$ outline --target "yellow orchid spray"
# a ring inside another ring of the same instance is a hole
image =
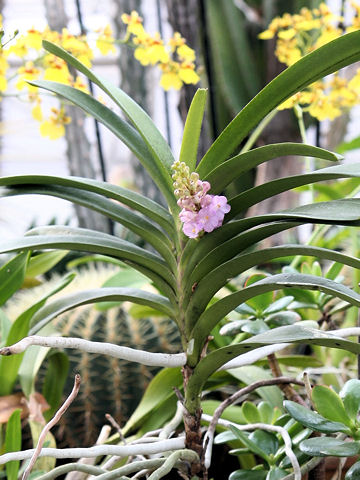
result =
[[[32,106],[31,112],[34,119],[40,123],[40,134],[51,139],[57,139],[65,135],[65,127],[71,120],[64,112],[64,103],[50,109],[48,113],[42,112],[42,103],[38,88],[30,85],[27,81],[38,80],[49,80],[68,85],[88,93],[87,82],[80,76],[73,76],[64,60],[43,50],[42,41],[46,40],[55,43],[70,53],[90,69],[95,54],[94,50],[90,45],[88,35],[74,35],[65,28],[60,32],[53,31],[48,26],[41,30],[32,28],[20,36],[17,32],[5,44],[2,37],[0,43],[0,98],[8,94],[25,97]],[[145,31],[142,18],[134,11],[129,14],[122,15],[122,20],[127,27],[125,38],[121,40],[115,39],[109,24],[95,32],[95,45],[101,55],[116,54],[116,45],[124,44],[133,47],[135,58],[144,66],[155,65],[161,69],[160,86],[166,90],[173,89],[179,90],[184,84],[197,84],[200,79],[195,67],[195,52],[186,43],[185,39],[177,31],[166,44],[158,33],[151,35]],[[13,56],[22,63],[15,73],[9,76],[8,56]],[[0,15],[0,29],[2,29],[2,19]]]
[[[347,33],[360,29],[360,5],[353,0],[350,4],[353,14],[350,25],[339,28],[344,25],[344,18],[332,12],[325,3],[321,3],[318,8],[310,9],[303,7],[298,14],[291,15],[287,13],[282,16],[273,19],[267,29],[260,34],[258,38],[265,39],[276,38],[275,54],[280,62],[290,66],[301,58],[327,43]],[[327,119],[332,120],[345,112],[360,103],[360,70],[359,68],[350,80],[336,73],[330,78],[318,81],[311,85],[306,89],[297,93],[277,108],[286,109],[299,105],[312,116],[320,121]]]

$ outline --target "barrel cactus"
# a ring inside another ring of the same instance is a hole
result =
[[[66,350],[70,360],[70,369],[64,394],[70,393],[75,373],[79,373],[82,378],[82,385],[79,394],[62,419],[57,437],[70,446],[77,444],[89,445],[94,443],[105,421],[105,414],[109,413],[121,424],[125,422],[137,405],[148,383],[156,371],[155,367],[150,367],[110,357],[74,350]],[[149,351],[174,353],[180,350],[180,341],[176,326],[170,319],[155,315],[144,318],[134,318],[129,311],[126,304],[121,304],[102,311],[91,305],[83,305],[61,315],[52,322],[55,327],[63,336],[76,337],[94,341],[106,342]],[[116,272],[113,267],[97,265],[79,270],[75,280],[60,295],[90,287],[97,288]],[[6,307],[6,312],[9,318],[15,318],[18,311],[27,308],[44,290],[52,287],[59,278],[54,278],[39,287],[18,293]]]

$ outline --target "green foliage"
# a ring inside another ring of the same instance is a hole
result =
[[[169,211],[138,193],[92,180],[34,175],[0,178],[2,196],[39,193],[63,198],[101,213],[129,230],[142,240],[142,246],[99,232],[70,227],[48,227],[31,229],[22,239],[0,242],[0,253],[53,249],[80,251],[108,257],[123,262],[149,279],[157,293],[121,285],[75,293],[46,305],[37,304],[21,323],[22,335],[37,332],[60,314],[84,305],[87,317],[79,336],[92,339],[96,330],[100,340],[165,351],[157,331],[148,333],[154,326],[157,317],[130,326],[126,314],[117,308],[102,312],[86,306],[91,303],[109,301],[128,301],[160,311],[175,323],[188,362],[183,371],[184,379],[185,431],[194,438],[192,428],[200,423],[199,415],[202,393],[211,376],[231,359],[264,346],[276,344],[295,344],[318,345],[360,354],[360,344],[314,328],[314,322],[302,323],[289,307],[289,298],[279,296],[274,304],[274,292],[285,290],[288,297],[324,307],[334,297],[354,306],[360,307],[360,294],[337,281],[338,267],[333,267],[328,277],[324,279],[316,262],[308,269],[252,277],[243,287],[229,286],[229,294],[214,298],[235,277],[248,275],[261,264],[295,256],[306,256],[360,269],[358,256],[315,246],[285,245],[263,249],[261,242],[272,235],[306,223],[360,226],[360,200],[356,198],[341,198],[247,218],[239,218],[243,211],[263,200],[294,188],[328,180],[359,179],[360,165],[339,165],[300,175],[273,180],[245,191],[229,200],[231,210],[220,227],[196,240],[187,238],[182,231],[172,177],[173,154],[163,137],[147,114],[121,90],[88,69],[63,49],[46,41],[44,45],[49,52],[61,57],[99,87],[120,107],[128,120],[123,119],[89,95],[71,87],[51,82],[32,83],[59,95],[78,106],[104,124],[136,154],[159,188],[168,204]],[[330,160],[340,160],[336,154],[312,147],[292,144],[272,145],[241,154],[236,151],[244,138],[277,106],[295,93],[318,79],[360,59],[359,31],[342,36],[309,54],[283,72],[254,97],[223,131],[199,163],[196,170],[202,180],[210,180],[215,193],[247,174],[254,166],[290,152]],[[287,429],[294,438],[294,446],[302,439],[303,453],[315,452],[314,442],[304,439],[301,424],[306,425],[305,436],[313,429],[328,432],[340,431],[357,436],[357,420],[352,416],[360,403],[354,387],[338,395],[324,388],[317,388],[313,400],[319,411],[302,410],[290,403],[286,406],[299,424],[288,415],[271,417],[268,407],[255,407],[245,404],[241,411],[243,418],[250,420],[266,418]],[[151,383],[139,406],[124,429],[128,432],[139,426],[150,413],[148,428],[166,420],[167,408],[173,408],[175,399],[170,387],[179,387],[181,373],[175,369],[161,371]],[[268,479],[283,478],[289,468],[280,439],[272,433],[258,431],[246,433],[233,430],[232,434],[247,449],[263,459]],[[196,96],[186,126],[181,156],[192,170],[196,164],[198,138],[206,95],[201,90]],[[212,333],[238,306],[254,317],[240,331],[245,336],[218,348],[210,343],[208,353],[206,347]],[[99,379],[99,363],[104,362],[108,371],[115,370],[110,361],[88,357],[84,363],[88,374],[86,400],[95,391],[100,400],[102,393],[90,384],[89,376]],[[324,437],[321,453],[336,450],[333,438]],[[359,449],[356,437],[354,443],[339,445],[339,453]],[[136,367],[128,365],[129,379],[137,379]],[[311,290],[316,294],[299,298],[299,292]],[[279,399],[273,397],[269,404],[275,406]],[[17,366],[12,369],[11,389]],[[109,376],[112,390],[118,392]],[[105,319],[112,319],[111,327]],[[137,331],[138,339],[131,338]],[[237,472],[233,478],[242,478]],[[72,331],[70,319],[68,332]]]

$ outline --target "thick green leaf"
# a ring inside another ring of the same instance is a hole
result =
[[[345,480],[359,480],[360,478],[360,463],[359,461],[354,464],[351,467],[346,473],[345,476]]]
[[[188,308],[190,312],[194,306],[197,313],[204,309],[215,293],[221,288],[231,279],[251,268],[261,264],[265,264],[274,259],[283,257],[299,255],[316,257],[334,261],[360,269],[360,259],[330,250],[317,247],[293,245],[283,245],[285,246],[274,247],[266,249],[261,249],[251,253],[239,255],[215,268],[216,257],[212,254],[207,257],[209,270],[205,261],[201,262],[190,277],[189,281],[189,285],[197,284],[196,289],[192,296]]]
[[[313,157],[331,161],[338,161],[342,159],[341,156],[327,150],[305,144],[295,143],[285,143],[272,144],[253,149],[253,150],[237,155],[215,168],[203,178],[211,183],[211,193],[216,194],[222,192],[225,187],[237,178],[244,173],[269,160],[288,155],[306,157]]]
[[[300,288],[306,290],[310,290],[321,291],[325,293],[342,299],[355,306],[360,306],[360,295],[347,287],[331,280],[309,275],[293,274],[277,274],[279,275],[270,276],[240,291],[227,296],[221,299],[202,313],[196,323],[190,338],[195,338],[194,354],[199,354],[198,349],[204,340],[210,333],[217,323],[240,304],[255,296],[265,292],[279,290],[285,288],[289,290],[292,288]]]
[[[224,108],[228,109],[231,116],[237,112],[259,91],[260,85],[260,76],[256,64],[253,44],[249,37],[247,30],[249,26],[247,20],[234,2],[219,2],[215,0],[207,0],[206,7],[207,33],[209,37],[211,58],[211,67],[214,77],[212,86],[216,91],[215,102],[217,102],[214,121],[221,122],[221,113]]]
[[[57,45],[47,41],[43,41],[43,45],[46,50],[63,59],[86,76],[97,85],[114,100],[133,124],[145,142],[153,157],[156,168],[158,169],[163,180],[163,184],[166,189],[162,188],[164,194],[171,206],[178,210],[173,192],[171,176],[171,166],[174,161],[174,158],[168,145],[159,131],[154,124],[151,119],[141,107],[124,92],[110,82],[91,71],[74,57]],[[156,175],[152,178],[156,182],[160,182]],[[54,82],[48,82],[49,85]]]
[[[341,154],[342,154],[348,151],[355,150],[360,148],[360,136],[358,137],[356,137],[351,140],[347,142],[343,142],[339,144],[336,148],[337,152]]]
[[[4,304],[21,286],[24,282],[26,269],[29,257],[29,252],[24,252],[16,256],[3,265],[0,269],[0,305]]]
[[[327,437],[318,437],[305,440],[300,444],[300,450],[310,456],[315,456],[319,457],[326,456],[347,457],[357,455],[360,453],[360,442],[346,442],[335,438]]]
[[[149,221],[141,215],[95,193],[83,191],[63,186],[59,187],[53,186],[39,186],[35,187],[16,189],[7,189],[6,195],[14,195],[28,193],[34,194],[49,195],[61,198],[86,207],[100,213],[109,218],[121,224],[136,234],[141,238],[153,246],[174,269],[176,264],[172,251],[173,245],[169,238]]]
[[[339,394],[343,402],[346,411],[350,418],[355,419],[360,408],[360,379],[349,379],[345,384],[341,390]]]
[[[26,310],[14,321],[6,339],[6,345],[12,345],[28,335],[30,322],[34,315],[45,303],[47,299],[67,286],[74,278],[75,274],[69,274],[61,280],[59,282],[54,288],[37,302]],[[0,357],[0,378],[2,379],[0,383],[0,395],[7,395],[11,393],[13,389],[24,354],[24,353],[5,357],[3,356]]]
[[[360,164],[345,164],[326,168],[310,173],[277,179],[252,188],[241,193],[229,201],[231,209],[226,218],[229,219],[234,217],[240,213],[245,211],[250,207],[268,198],[297,187],[323,181],[340,179],[341,178],[358,178],[360,175]]]
[[[51,186],[70,187],[95,193],[116,200],[141,213],[156,222],[166,230],[170,235],[174,235],[175,230],[173,218],[167,210],[156,202],[149,199],[138,193],[122,187],[91,179],[86,179],[79,177],[61,177],[41,175],[17,175],[19,176],[0,177],[0,186],[6,186],[15,188],[19,191],[23,185],[24,193],[27,193],[27,188],[34,188],[37,186]]]
[[[90,95],[75,88],[61,83],[41,80],[35,80],[28,83],[34,86],[45,89],[62,97],[79,107],[94,118],[103,124],[122,141],[123,141],[136,156],[147,170],[158,187],[168,201],[170,200],[172,193],[169,171],[160,165],[160,161],[154,161],[154,157],[149,150],[145,140],[138,135],[136,130],[128,124],[110,109]]]
[[[247,447],[248,447],[251,452],[259,456],[265,460],[268,464],[271,464],[271,458],[270,458],[268,453],[263,450],[259,444],[251,439],[250,436],[241,431],[233,425],[229,425],[229,427],[232,432],[236,437],[238,439]]]
[[[266,115],[292,95],[319,79],[348,65],[360,60],[360,51],[359,44],[360,32],[354,32],[345,35],[317,49],[304,57],[283,72],[273,80],[250,101],[224,130],[210,148],[200,163],[198,169],[199,174],[203,177],[230,156],[249,133]]]
[[[49,421],[60,406],[62,398],[63,390],[69,369],[69,357],[64,352],[56,351],[51,351],[48,357],[49,362],[42,389],[42,393],[51,408],[44,413],[45,420]]]
[[[115,257],[121,259],[135,268],[144,267],[156,275],[148,275],[155,283],[158,276],[162,277],[165,282],[172,282],[172,275],[165,263],[159,256],[134,245],[131,243],[101,232],[96,232],[91,230],[67,227],[50,226],[52,227],[39,227],[28,232],[25,238],[15,240],[0,242],[0,252],[5,253],[19,250],[42,249],[60,249],[91,252]]]
[[[317,385],[312,389],[311,397],[312,395],[312,400],[318,413],[328,419],[337,422],[341,422],[351,428],[352,423],[344,407],[344,405],[339,395],[333,390],[329,386]]]
[[[138,406],[122,430],[124,435],[125,435],[132,430],[146,417],[164,401],[174,395],[173,387],[180,387],[182,383],[182,377],[180,369],[174,368],[167,368],[161,370],[150,382]]]
[[[257,423],[261,421],[260,413],[254,403],[253,403],[249,401],[245,401],[242,406],[242,411],[243,415],[248,423]]]
[[[310,367],[316,368],[321,367],[324,365],[320,359],[306,355],[291,355],[281,356],[277,355],[276,357],[279,364],[282,365],[295,367],[304,369]],[[258,366],[264,367],[268,366],[268,359],[263,360],[259,360],[254,364]]]
[[[306,223],[333,224],[351,226],[360,226],[360,199],[344,199],[327,202],[322,202],[306,205],[275,213],[262,215],[229,222],[202,238],[200,242],[190,239],[185,248],[180,263],[185,266],[186,276],[190,275],[198,263],[205,260],[205,258],[212,250],[225,261],[234,256],[234,252],[238,251],[278,232]],[[279,222],[269,225],[263,225],[271,222]],[[240,234],[247,235],[241,238]]]
[[[77,306],[106,301],[128,301],[143,305],[147,305],[162,312],[169,317],[174,318],[174,311],[169,301],[166,297],[134,288],[108,287],[81,291],[67,295],[41,308],[32,319],[30,334],[32,335],[36,333],[55,317]]]
[[[333,421],[293,401],[285,400],[284,405],[285,408],[293,418],[306,427],[311,429],[317,431],[324,433],[332,433],[343,432],[349,435],[350,430],[343,422]]]
[[[5,442],[5,453],[12,452],[20,451],[22,438],[21,437],[21,410],[19,409],[13,412],[7,423],[6,429]],[[6,471],[6,476],[7,480],[17,480],[20,463],[19,461],[11,461],[6,463],[5,467]]]
[[[31,257],[28,264],[26,271],[26,277],[35,277],[43,274],[47,272],[67,255],[68,251],[52,251],[48,252],[45,252]]]
[[[207,93],[207,89],[198,89],[193,98],[188,112],[185,124],[179,160],[189,166],[190,172],[192,172],[196,169],[198,147],[201,129],[206,103]]]
[[[191,365],[196,362],[195,370],[188,383],[186,406],[190,412],[196,405],[197,397],[202,390],[206,379],[222,366],[232,359],[242,354],[263,346],[278,344],[310,344],[342,349],[356,354],[360,354],[360,346],[358,343],[343,339],[332,334],[306,327],[302,325],[291,325],[272,329],[265,333],[250,338],[239,343],[220,348],[210,353],[205,357],[198,361],[199,350],[195,342],[193,353],[188,355],[188,364]]]
[[[10,320],[0,308],[0,344],[2,347],[5,343],[5,341],[10,330],[12,324]]]

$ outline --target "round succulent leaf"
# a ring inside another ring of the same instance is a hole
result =
[[[279,480],[283,478],[288,475],[288,472],[285,470],[278,467],[275,467],[270,470],[267,475],[266,480]]]
[[[311,396],[315,407],[318,413],[324,417],[332,421],[336,422],[340,422],[352,428],[352,422],[347,413],[345,409],[344,404],[341,398],[334,390],[327,386],[320,385],[316,385],[312,390]]]
[[[234,433],[238,440],[240,440],[245,446],[249,448],[251,452],[258,456],[262,458],[270,465],[271,463],[271,458],[269,458],[269,456],[266,451],[264,451],[256,441],[251,440],[250,435],[246,432],[240,430],[234,426],[233,425],[229,425],[230,430]]]
[[[237,448],[235,449],[229,450],[229,454],[237,456],[245,454],[251,454],[251,450],[250,452],[249,448]]]
[[[277,300],[270,305],[264,310],[264,314],[268,315],[271,314],[278,312],[287,308],[291,303],[294,299],[294,297],[289,295],[290,296],[285,296]]]
[[[255,315],[256,313],[256,311],[246,303],[242,303],[242,304],[235,308],[235,311],[240,314],[247,315]]]
[[[346,473],[345,478],[345,480],[360,480],[360,461],[354,463],[351,467]]]
[[[343,402],[345,409],[347,413],[351,419],[355,420],[357,414],[360,408],[360,379],[352,379],[347,381],[341,390],[339,395]]]
[[[311,267],[311,274],[318,276],[323,276],[322,270],[320,265],[318,261],[314,261]]]
[[[231,336],[236,335],[241,332],[242,332],[242,328],[244,324],[248,323],[248,320],[238,320],[227,323],[221,327],[219,331],[220,335],[227,336]]]
[[[267,475],[268,471],[264,470],[237,470],[233,472],[229,475],[229,480],[265,480]]]
[[[271,424],[272,423],[273,415],[273,409],[271,405],[266,401],[261,401],[258,405],[257,409],[259,413],[260,417],[260,421],[263,423]]]
[[[226,431],[222,432],[215,436],[214,440],[214,444],[219,444],[226,443],[232,441],[237,440],[237,438],[234,433],[228,430],[229,431]]]
[[[307,439],[300,443],[300,450],[304,453],[310,456],[330,456],[345,457],[352,456],[356,455],[360,453],[360,442],[348,442],[340,440],[335,438],[329,437],[313,437],[315,438]]]
[[[289,413],[293,418],[306,427],[310,428],[310,429],[324,433],[330,433],[341,432],[349,434],[352,432],[350,430],[344,423],[335,421],[331,421],[317,413],[312,411],[309,409],[293,401],[285,400],[284,403],[284,407]]]
[[[272,433],[262,430],[256,430],[249,435],[249,439],[255,443],[265,452],[269,455],[275,455],[279,447],[279,443],[277,437]]]
[[[242,331],[253,335],[257,335],[261,333],[263,333],[269,330],[271,330],[270,329],[266,323],[262,320],[260,319],[256,319],[258,320],[251,321],[247,321],[242,327]]]
[[[242,411],[243,415],[248,423],[257,423],[261,421],[261,418],[260,413],[257,408],[255,404],[249,401],[245,401],[242,406]]]
[[[273,327],[275,327],[294,324],[295,323],[301,320],[301,316],[296,312],[290,311],[279,311],[281,312],[274,313],[267,316],[265,320],[266,323]]]

